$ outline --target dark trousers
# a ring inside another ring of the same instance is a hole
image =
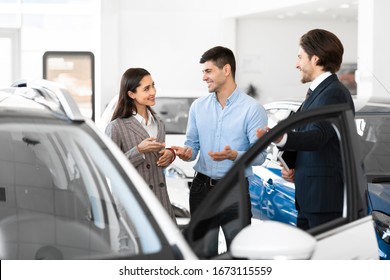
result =
[[[203,174],[197,173],[195,176],[190,189],[190,210],[191,214],[195,213],[199,206],[211,191],[212,192],[218,182]],[[225,210],[218,213],[220,227],[222,228],[226,243],[227,250],[229,248],[233,239],[243,227],[237,225],[237,220],[236,218],[238,211],[236,203],[234,207],[229,207]],[[207,248],[207,252],[205,255],[212,256],[218,255],[218,244],[221,245],[221,239],[218,243],[219,231],[219,227],[207,233],[208,244],[216,245]],[[248,204],[246,206],[249,224],[251,219],[251,205],[249,195],[249,184],[247,179],[245,186],[239,186],[246,188],[248,197]],[[235,201],[237,198],[239,190],[237,190],[228,195],[235,196]]]
[[[311,213],[305,212],[301,210],[298,210],[297,221],[297,227],[303,229],[303,230],[307,230],[325,223],[340,217],[342,216],[342,212],[320,213]]]

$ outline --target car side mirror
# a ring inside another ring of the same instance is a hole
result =
[[[244,228],[233,240],[231,246],[231,254],[234,258],[241,259],[310,259],[314,251],[316,244],[316,239],[308,233],[293,226],[273,221],[259,221]]]

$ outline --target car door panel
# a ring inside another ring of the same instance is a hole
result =
[[[368,216],[361,219],[359,219],[353,222],[328,231],[320,235],[316,236],[317,242],[316,248],[311,259],[319,259],[323,260],[328,259],[350,259],[357,260],[378,259],[377,241],[371,237],[375,235],[373,225],[373,221],[371,216]]]

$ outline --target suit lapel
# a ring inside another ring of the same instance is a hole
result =
[[[134,133],[138,135],[141,139],[145,139],[151,137],[144,128],[139,121],[134,118],[135,117],[131,117],[129,118],[123,119],[123,121],[127,129],[131,130]],[[157,116],[153,114],[154,117],[156,121],[158,129],[157,132],[157,141],[159,142],[163,142],[164,140],[163,130],[163,126],[162,122]],[[157,152],[156,152],[149,153],[154,156],[157,159],[161,155]]]
[[[143,139],[151,137],[149,135],[139,122],[133,117],[129,117],[131,118],[127,118],[123,119],[123,121],[127,128],[133,132],[138,135]]]
[[[311,94],[307,100],[302,104],[302,106],[301,110],[303,111],[310,107],[310,106],[314,101],[325,89],[327,87],[334,81],[338,79],[337,78],[336,74],[332,74],[319,84]]]
[[[155,119],[157,124],[158,131],[157,129],[157,141],[162,142],[164,141],[164,134],[163,136],[164,129],[163,124],[160,118],[156,116],[155,115]]]

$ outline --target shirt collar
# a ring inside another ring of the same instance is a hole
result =
[[[239,96],[241,91],[238,86],[236,88],[228,98],[227,97],[226,105],[228,105],[232,103],[239,98]],[[216,93],[214,91],[213,96],[215,101],[218,102]]]
[[[333,74],[329,72],[326,72],[320,75],[316,78],[313,81],[310,86],[310,88],[313,92],[315,89],[315,88],[327,78]]]
[[[151,125],[155,123],[155,121],[152,114],[151,114],[150,110],[147,110],[149,123],[147,125],[145,119],[139,114],[138,113],[135,115],[134,116],[142,125],[147,126]]]
[[[226,105],[230,105],[228,104],[232,103],[237,100],[240,94],[240,88],[239,90],[238,85],[235,90],[233,92],[228,98],[226,104]]]

